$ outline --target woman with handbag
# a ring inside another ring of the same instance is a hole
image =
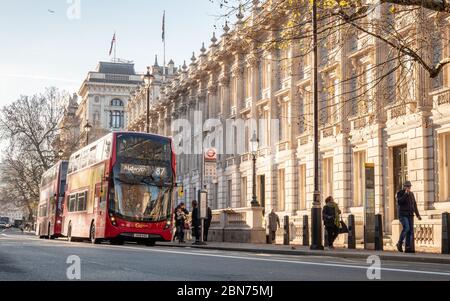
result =
[[[340,231],[341,221],[340,217],[341,211],[340,211],[337,203],[335,203],[333,197],[329,196],[325,201],[325,205],[322,212],[323,220],[325,228],[326,228],[328,241],[327,241],[329,249],[334,249],[333,245],[335,240],[338,236]]]
[[[184,237],[185,235],[185,228],[186,216],[190,213],[186,210],[184,202],[182,203],[176,208],[175,213],[175,219],[176,231],[176,235],[179,241],[179,243],[185,243]]]

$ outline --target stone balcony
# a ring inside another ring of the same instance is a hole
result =
[[[415,102],[404,102],[406,103],[396,104],[392,105],[387,108],[387,120],[391,120],[411,114],[417,111],[417,103]]]
[[[240,208],[213,210],[213,215],[209,233],[209,241],[224,242],[251,243],[266,243],[266,232],[263,226],[263,207],[246,207],[244,208]]]
[[[434,108],[438,109],[439,108],[450,105],[450,88],[445,88],[433,93],[432,93]]]
[[[311,134],[307,131],[301,134],[301,135],[297,137],[298,142],[298,146],[301,147],[305,146],[309,144],[312,142],[312,138]]]
[[[367,113],[365,114],[364,114],[352,117],[349,118],[350,124],[350,128],[352,131],[359,130],[373,123],[374,119],[374,115],[372,115],[368,113]]]
[[[331,137],[335,137],[341,133],[341,129],[340,125],[328,125],[326,126],[322,126],[320,132],[320,136],[321,140],[323,140]]]
[[[265,157],[270,155],[271,153],[271,148],[269,147],[261,147],[258,151],[258,155],[256,156],[261,157]]]
[[[277,152],[281,152],[283,151],[290,150],[291,146],[291,142],[289,141],[283,141],[278,143],[277,144]]]

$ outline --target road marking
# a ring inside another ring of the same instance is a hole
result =
[[[195,253],[175,251],[164,250],[146,249],[127,246],[113,246],[111,247],[128,248],[126,249],[142,250],[152,252],[168,253],[177,254],[197,256],[203,256],[236,259],[250,260],[257,261],[267,261],[274,262],[291,263],[303,265],[313,265],[320,266],[335,267],[355,269],[362,269],[367,270],[370,266],[364,266],[350,265],[330,263],[325,263],[309,262],[301,261],[285,260],[277,259],[255,258],[238,256],[224,255],[211,254],[203,253]],[[433,275],[450,276],[450,272],[440,272],[417,270],[400,269],[390,268],[381,268],[380,271],[401,272],[405,273],[428,274]]]
[[[124,246],[102,245],[95,245],[95,246],[84,243],[70,243],[66,241],[57,240],[55,241],[50,241],[42,240],[37,238],[27,237],[28,240],[32,240],[44,242],[57,243],[61,243],[65,245],[71,245],[75,247],[87,247],[99,249],[110,249],[121,250],[125,249],[148,252],[164,253],[197,256],[214,257],[245,260],[260,261],[273,262],[290,263],[304,265],[306,265],[346,268],[351,269],[360,269],[367,270],[370,266],[352,265],[348,265],[339,263],[321,262],[317,262],[299,261],[283,259],[248,257],[233,255],[224,255],[214,254],[202,252],[187,252],[168,250],[144,248],[142,247]],[[441,272],[421,270],[400,269],[394,268],[385,268],[381,267],[380,270],[382,271],[395,272],[408,273],[423,274],[445,276],[450,276],[450,272]],[[2,235],[10,238],[14,238],[13,236],[2,234]]]

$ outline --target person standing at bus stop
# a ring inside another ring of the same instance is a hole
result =
[[[193,200],[192,203],[192,226],[193,236],[195,237],[195,241],[194,244],[199,244],[200,242],[200,229],[201,223],[199,211],[198,204],[196,200]]]
[[[184,202],[183,204],[182,202],[176,209],[175,214],[176,235],[179,241],[179,243],[183,243],[185,242],[184,238],[185,234],[184,232],[185,228],[186,216],[190,213],[186,210]]]
[[[207,219],[205,219],[204,224],[204,230],[203,237],[203,241],[206,242],[208,241],[208,234],[212,219],[212,211],[210,207],[208,207],[207,210]]]

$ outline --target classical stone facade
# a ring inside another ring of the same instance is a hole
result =
[[[180,68],[175,67],[173,60],[170,60],[167,67],[159,66],[157,57],[156,56],[154,65],[149,68],[149,72],[154,78],[149,89],[149,96],[151,109],[150,126],[152,132],[165,132],[165,126],[169,124],[168,116],[164,115],[164,111],[158,106],[161,99],[161,89],[174,78]],[[147,95],[148,91],[144,84],[140,84],[132,93],[127,103],[126,111],[128,116],[127,121],[127,129],[130,131],[146,132]]]
[[[82,145],[84,142],[86,133],[84,128],[87,122],[93,127],[89,135],[89,141],[94,141],[99,138],[112,131],[119,131],[125,129],[127,120],[126,110],[127,102],[131,94],[142,82],[141,75],[136,74],[133,63],[100,62],[95,71],[89,72],[78,93],[81,99],[76,114],[79,123]]]
[[[352,87],[373,82],[386,62],[389,48],[378,39],[362,32],[336,43],[331,35],[320,49],[320,162],[320,172],[322,200],[329,195],[334,196],[346,217],[350,214],[356,215],[358,239],[362,238],[365,194],[364,163],[373,163],[375,167],[375,192],[376,212],[383,215],[385,236],[397,236],[399,227],[396,217],[395,193],[406,179],[412,182],[417,201],[424,220],[416,225],[417,246],[435,246],[439,245],[440,213],[450,209],[450,87],[449,68],[445,67],[438,85],[416,64],[410,66],[411,78],[407,81],[408,97],[404,97],[396,72],[391,73],[377,85],[358,97],[351,98]],[[224,124],[226,120],[244,120],[242,125],[229,132],[222,128],[226,143],[234,148],[242,143],[243,151],[218,155],[217,178],[207,183],[212,209],[239,208],[250,207],[252,196],[252,161],[248,142],[255,128],[249,120],[277,120],[276,125],[258,122],[256,128],[260,141],[257,156],[257,170],[256,185],[258,200],[268,213],[273,207],[280,216],[289,215],[298,233],[304,215],[310,215],[313,198],[313,162],[311,86],[311,54],[299,55],[303,48],[296,41],[281,49],[263,49],[255,42],[242,42],[241,36],[248,26],[270,14],[273,21],[263,25],[266,30],[258,36],[271,39],[270,27],[281,23],[286,15],[272,10],[277,1],[268,1],[262,4],[255,0],[252,12],[245,20],[240,13],[232,31],[226,24],[220,40],[214,36],[208,49],[203,46],[198,59],[193,54],[191,64],[181,69],[173,80],[161,90],[161,97],[154,105],[152,113],[156,117],[153,132],[176,137],[177,132],[171,130],[171,121],[184,118],[194,125],[197,111],[203,112],[202,120],[215,119]],[[177,175],[185,190],[183,200],[187,202],[196,198],[196,192],[200,187],[202,154],[182,154],[177,157]],[[192,127],[192,152],[209,132]],[[420,31],[420,24],[411,20],[404,29]],[[442,55],[449,55],[448,45],[442,45]],[[353,74],[365,74],[355,82]],[[244,139],[237,141],[235,133],[241,133]],[[397,82],[392,91],[388,93],[390,85]],[[443,29],[448,33],[448,19]],[[187,141],[175,140],[180,146]]]

